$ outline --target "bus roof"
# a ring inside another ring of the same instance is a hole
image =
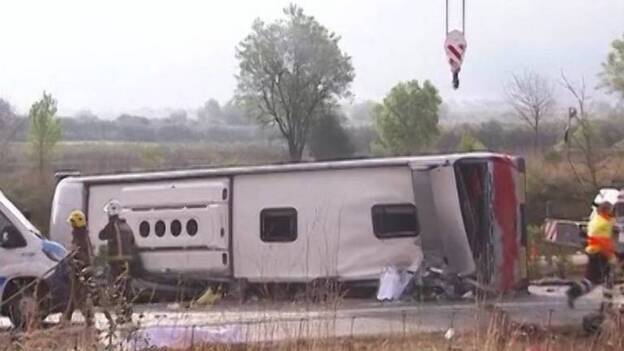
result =
[[[162,181],[167,180],[227,176],[250,174],[259,174],[293,172],[362,168],[380,167],[419,166],[435,165],[447,163],[453,163],[461,159],[515,158],[509,155],[490,152],[472,152],[470,153],[460,153],[417,156],[357,159],[333,161],[310,162],[241,166],[178,170],[142,172],[99,175],[71,176],[63,180],[67,182],[80,182],[88,184],[101,184],[127,182]]]

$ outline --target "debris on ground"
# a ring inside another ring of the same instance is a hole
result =
[[[177,303],[172,303],[167,305],[166,308],[169,310],[178,310],[182,308],[182,306],[181,304],[176,302]]]
[[[193,305],[205,306],[208,305],[213,305],[217,302],[222,298],[222,294],[219,288],[217,288],[213,289],[213,287],[209,287],[196,301],[194,301]]]

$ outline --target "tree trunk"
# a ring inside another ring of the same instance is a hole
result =
[[[536,155],[539,151],[539,122],[536,122],[534,129],[534,137],[533,148],[533,150]]]
[[[290,140],[288,141],[289,153],[289,157],[291,162],[300,162],[302,158],[302,148],[299,147],[295,141]]]
[[[38,170],[40,174],[43,174],[45,158],[44,155],[44,151],[42,146],[39,147],[38,158]]]

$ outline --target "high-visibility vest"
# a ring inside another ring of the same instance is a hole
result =
[[[614,219],[606,217],[600,214],[596,214],[590,221],[587,228],[587,244],[585,251],[589,254],[593,254],[600,253],[604,255],[608,258],[610,258],[614,256],[615,251],[613,239],[613,235]]]

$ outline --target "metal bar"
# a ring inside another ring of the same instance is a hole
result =
[[[462,31],[465,36],[465,0],[462,0]]]
[[[445,10],[446,18],[446,34],[448,34],[449,30],[448,31],[449,26],[448,28],[448,23],[449,11],[448,0],[446,0],[446,6]]]
[[[157,252],[174,251],[188,252],[189,251],[203,251],[220,252],[229,253],[228,248],[224,248],[212,246],[204,245],[196,245],[194,246],[168,246],[142,247],[138,247],[137,251],[141,253]]]

